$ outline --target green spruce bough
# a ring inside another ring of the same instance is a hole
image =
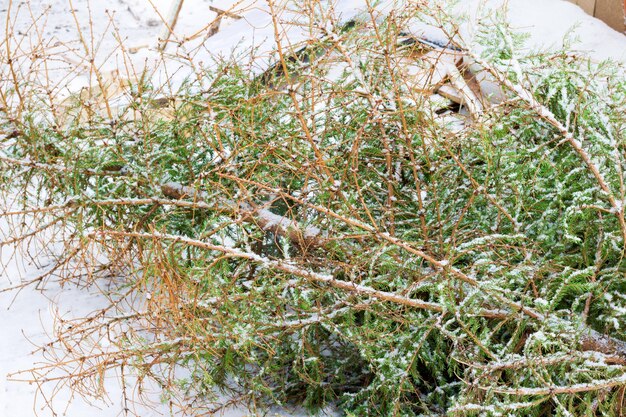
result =
[[[58,273],[73,281],[94,277],[110,279],[111,308],[63,334],[76,340],[68,372],[83,383],[102,369],[133,366],[140,374],[158,379],[171,397],[198,407],[223,389],[245,404],[301,404],[313,410],[335,403],[347,415],[621,416],[624,411],[626,302],[624,197],[626,84],[623,71],[609,64],[593,65],[565,53],[518,56],[516,42],[504,27],[490,33],[483,56],[472,58],[499,83],[509,98],[457,129],[441,120],[430,97],[413,90],[401,71],[409,51],[399,42],[405,21],[392,16],[373,25],[370,20],[332,29],[320,41],[262,78],[231,61],[204,75],[211,87],[200,93],[192,84],[175,99],[173,118],[160,118],[149,105],[152,89],[143,83],[134,87],[132,103],[119,119],[78,118],[64,126],[43,122],[45,109],[33,108],[3,122],[9,134],[2,142],[2,191],[9,196],[18,193],[21,213],[9,215],[18,229],[19,219],[36,219],[42,233],[60,225],[66,249],[59,257]],[[99,356],[84,347],[87,334],[99,339],[105,330],[124,332],[115,339],[117,353]],[[166,370],[182,366],[190,372],[185,378],[169,377]],[[117,308],[134,313],[115,315]]]

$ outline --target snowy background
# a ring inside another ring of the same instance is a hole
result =
[[[67,388],[53,394],[51,386],[38,393],[36,385],[11,380],[6,376],[13,372],[34,367],[43,360],[42,352],[36,349],[52,338],[52,325],[55,317],[81,317],[99,309],[103,304],[102,296],[84,289],[68,287],[62,288],[52,283],[42,290],[30,286],[20,291],[0,291],[0,417],[54,416],[46,406],[52,395],[52,407],[58,414],[72,417],[95,416],[104,417],[124,415],[119,383],[113,376],[104,383],[109,394],[108,401],[89,403],[77,397],[67,406],[71,394]],[[161,60],[155,48],[162,25],[162,18],[167,15],[170,5],[169,0],[111,0],[107,1],[67,0],[32,0],[20,2],[13,1],[9,11],[6,2],[0,11],[4,22],[8,11],[17,23],[10,30],[20,37],[42,39],[51,50],[56,48],[71,60],[72,50],[84,47],[77,39],[77,28],[90,35],[86,40],[101,70],[110,71],[130,64],[122,58],[128,56],[136,72]],[[626,64],[626,36],[615,32],[603,23],[586,15],[576,6],[562,0],[509,0],[508,18],[514,28],[531,34],[528,49],[560,48],[564,37],[574,26],[575,49],[597,61],[611,58]],[[189,74],[189,68],[181,65],[180,53],[187,54],[196,62],[207,61],[217,54],[228,55],[236,45],[272,47],[272,28],[268,26],[265,2],[250,6],[255,1],[213,0],[185,0],[176,29],[175,41],[182,41],[202,31],[216,16],[208,7],[213,5],[222,9],[234,8],[246,11],[242,20],[224,19],[220,33],[201,45],[202,37],[184,43],[183,49],[170,45],[179,55],[161,65],[161,71],[167,71],[169,79],[178,84]],[[7,245],[0,244],[2,260],[6,268],[0,272],[0,290],[15,286],[36,276],[46,267],[46,259],[37,256],[37,245],[46,245],[40,241],[29,248],[30,256]],[[461,26],[461,35],[470,45],[478,20],[488,10],[501,8],[503,0],[480,1],[466,0],[456,12],[470,17]],[[59,86],[74,91],[89,80],[80,77],[64,78],[61,64],[52,74]],[[363,7],[364,1],[340,0],[335,7],[346,19]],[[131,405],[135,412],[144,417],[169,414],[166,406],[156,407],[162,414],[152,412],[140,405]],[[428,36],[441,36],[430,28],[416,26]],[[293,42],[304,35],[296,31],[287,35]],[[0,236],[7,238],[6,224],[1,223]],[[133,51],[129,54],[121,54],[121,44]],[[247,415],[242,410],[234,410],[231,415]],[[151,396],[158,405],[159,393],[155,392]],[[32,26],[33,18],[38,20],[36,32]],[[156,71],[154,78],[164,75]],[[266,61],[254,64],[264,66]],[[179,73],[172,78],[172,71]]]

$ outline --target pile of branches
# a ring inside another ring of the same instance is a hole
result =
[[[62,324],[47,350],[52,363],[31,371],[38,382],[61,370],[77,391],[93,395],[101,377],[115,368],[159,382],[171,402],[190,414],[217,410],[226,391],[231,401],[259,407],[296,403],[316,410],[333,403],[348,415],[447,415],[622,416],[626,407],[626,260],[625,180],[626,156],[626,82],[623,72],[609,64],[594,65],[566,53],[519,55],[520,40],[501,26],[485,35],[481,57],[454,44],[473,68],[500,88],[501,98],[478,114],[465,112],[463,104],[448,102],[410,81],[408,68],[427,52],[423,42],[405,42],[412,20],[425,18],[423,8],[406,6],[379,19],[372,10],[345,26],[322,7],[302,10],[303,19],[324,34],[296,53],[278,42],[276,67],[261,76],[232,59],[197,75],[208,88],[195,88],[193,81],[168,104],[168,118],[153,106],[155,90],[145,81],[129,89],[130,104],[113,119],[95,112],[57,122],[32,86],[2,75],[5,106],[0,156],[2,192],[11,203],[3,214],[12,223],[16,242],[40,233],[64,244],[54,266],[37,280],[53,277],[83,285],[98,285],[110,299],[110,306],[82,320]]]

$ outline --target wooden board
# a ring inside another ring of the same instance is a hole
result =
[[[602,20],[614,29],[620,32],[624,32],[626,29],[625,21],[624,2],[623,0],[596,0],[595,15],[598,19]]]
[[[576,4],[582,8],[585,12],[593,16],[595,10],[596,0],[568,0],[571,2]]]
[[[626,31],[626,0],[567,0],[581,7],[587,13],[601,20],[614,29],[620,32]]]

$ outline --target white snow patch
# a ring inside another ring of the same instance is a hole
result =
[[[470,44],[475,37],[478,23],[485,15],[505,10],[507,20],[513,29],[519,32],[529,33],[530,37],[527,43],[528,50],[557,50],[562,47],[564,38],[569,35],[578,41],[571,46],[578,51],[596,61],[611,59],[626,64],[626,36],[614,30],[601,21],[587,14],[579,7],[565,0],[463,0],[455,10],[456,15],[465,15],[470,19],[459,26],[460,35]]]

